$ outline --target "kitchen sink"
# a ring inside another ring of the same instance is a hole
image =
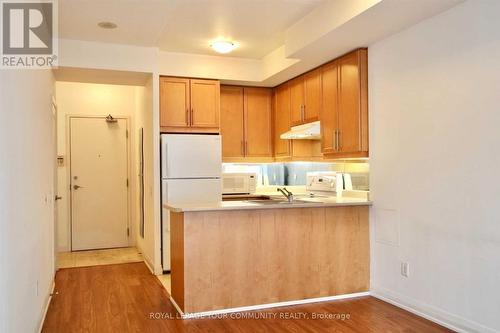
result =
[[[290,202],[288,200],[284,199],[275,199],[269,198],[271,199],[257,200],[248,200],[248,202],[256,203],[264,205],[290,205],[297,204],[312,203],[312,202],[304,200],[297,199]]]

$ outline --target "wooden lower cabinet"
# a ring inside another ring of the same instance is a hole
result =
[[[172,293],[172,297],[184,313],[191,313],[339,295],[369,291],[370,274],[368,206],[345,206],[341,207],[299,208],[171,213]]]

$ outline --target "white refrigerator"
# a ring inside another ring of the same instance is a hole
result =
[[[205,203],[220,202],[222,198],[221,174],[222,170],[221,135],[162,134],[161,139],[161,153],[162,203],[162,266],[164,271],[170,271],[170,231],[169,212],[163,205],[167,203],[175,204],[194,203]]]

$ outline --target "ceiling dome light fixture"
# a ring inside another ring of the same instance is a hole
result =
[[[225,54],[230,52],[234,50],[236,47],[236,45],[232,42],[224,40],[217,40],[219,41],[215,41],[210,45],[212,49],[219,53]]]
[[[105,22],[100,22],[97,24],[100,28],[107,29],[113,29],[117,28],[117,24],[116,24],[112,22],[104,21]]]

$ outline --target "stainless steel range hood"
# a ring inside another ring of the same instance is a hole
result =
[[[288,139],[299,140],[297,139],[306,140],[316,140],[320,139],[320,121],[315,121],[317,122],[313,122],[297,126],[292,127],[291,130],[280,135],[280,138],[290,140]]]

